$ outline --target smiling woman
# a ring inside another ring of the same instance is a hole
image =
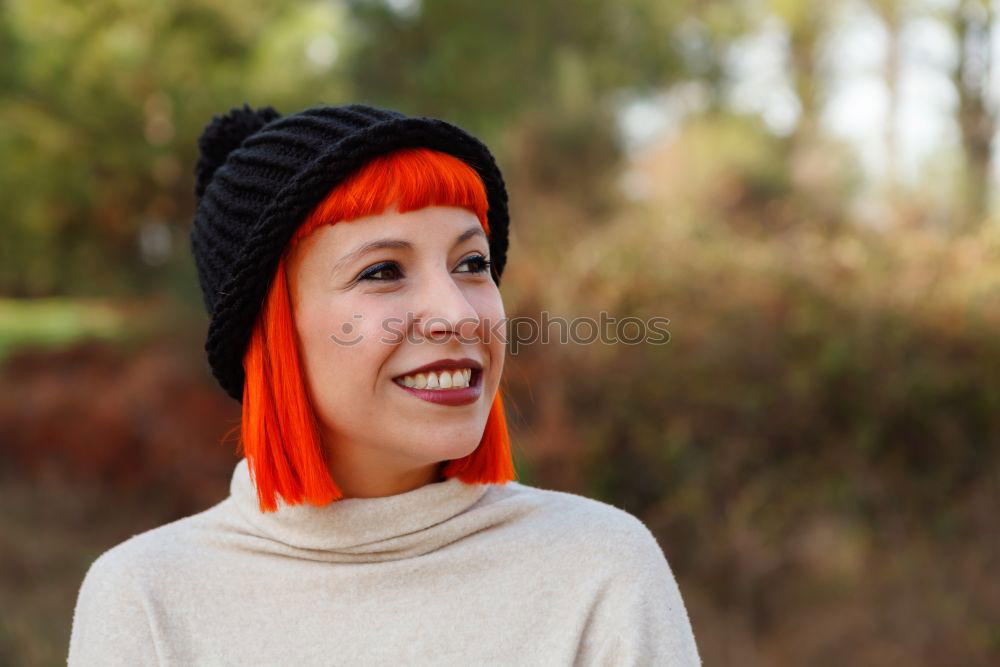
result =
[[[103,553],[89,568],[77,598],[69,650],[69,665],[136,665],[697,665],[701,662],[681,594],[660,545],[642,522],[620,509],[582,496],[523,485],[515,477],[499,387],[505,356],[504,338],[493,334],[505,314],[498,284],[506,261],[508,219],[504,181],[488,149],[468,133],[443,121],[360,105],[316,107],[283,117],[271,109],[235,109],[207,126],[200,142],[192,248],[210,321],[206,349],[213,373],[228,394],[242,403],[242,459],[234,466],[228,498],[211,508],[133,537]]]
[[[439,478],[457,476],[467,483],[502,483],[515,478],[499,386],[504,357],[504,342],[479,330],[504,318],[498,285],[489,277],[487,198],[482,182],[470,166],[449,154],[413,147],[375,158],[331,191],[296,231],[282,257],[247,348],[241,443],[255,477],[262,510],[276,510],[276,493],[291,503],[323,504],[344,497],[374,497],[398,494]],[[406,345],[385,335],[388,323],[412,323],[421,344]],[[469,369],[469,379],[457,378],[465,387],[453,383],[451,369]],[[428,410],[413,397],[452,409]],[[414,385],[401,393],[397,380],[409,377]],[[421,373],[406,373],[422,362]],[[349,333],[350,345],[336,336]]]

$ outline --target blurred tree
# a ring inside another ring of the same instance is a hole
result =
[[[611,195],[608,183],[621,155],[614,117],[623,98],[661,90],[688,74],[685,32],[689,33],[693,16],[702,16],[701,27],[724,23],[715,15],[731,16],[735,11],[718,2],[660,2],[656,0],[587,0],[571,3],[524,0],[472,3],[450,0],[403,1],[352,0],[356,19],[362,27],[363,43],[352,65],[352,78],[363,97],[412,112],[449,118],[470,128],[492,145],[500,146],[500,159],[515,159],[521,187],[540,193],[557,193],[593,214],[605,209]],[[700,56],[717,58],[721,50],[701,51]],[[707,75],[711,68],[701,61],[699,74]]]
[[[56,293],[111,293],[147,287],[149,282],[191,269],[187,253],[174,251],[187,243],[186,231],[193,205],[193,166],[197,157],[196,138],[209,118],[247,100],[254,105],[271,104],[281,109],[347,96],[339,57],[350,50],[343,7],[328,3],[286,3],[270,0],[230,3],[205,0],[150,4],[128,0],[108,0],[83,4],[42,0],[5,2],[0,9],[0,146],[6,158],[0,165],[0,188],[5,194],[0,251],[0,292],[28,297]],[[193,290],[194,281],[180,281]]]
[[[624,88],[658,88],[674,80],[682,64],[670,35],[687,8],[686,3],[664,3],[651,0],[587,0],[571,3],[529,1],[468,3],[457,0],[392,0],[350,0],[363,30],[364,42],[352,68],[360,93],[393,105],[460,120],[479,132],[493,137],[527,108],[549,109],[556,103],[559,111],[593,108],[603,93]]]
[[[888,194],[890,201],[890,209],[894,209],[899,196],[898,190],[899,180],[898,168],[899,158],[897,129],[899,112],[901,61],[902,57],[900,36],[906,8],[904,0],[872,0],[871,6],[882,21],[887,37],[883,75],[888,99],[885,125],[883,129],[883,138],[886,157],[885,179],[888,185]]]
[[[994,5],[988,0],[960,0],[951,16],[951,22],[958,48],[958,56],[951,74],[952,81],[958,95],[957,119],[966,160],[966,185],[967,225],[976,226],[982,223],[988,214],[990,199],[989,179],[993,155],[993,140],[996,134],[998,107],[990,82],[993,76],[992,39],[996,13]]]
[[[820,64],[820,54],[825,33],[832,24],[832,18],[840,3],[835,1],[822,3],[803,0],[769,0],[770,11],[783,22],[788,34],[788,65],[793,88],[799,103],[799,116],[794,136],[795,143],[810,143],[818,133],[819,115],[824,101],[822,94],[825,75]]]
[[[778,19],[784,30],[787,42],[785,63],[788,78],[798,104],[798,116],[790,134],[781,145],[781,168],[786,170],[787,194],[775,199],[769,213],[758,218],[764,223],[751,226],[776,231],[784,227],[811,227],[827,234],[836,233],[847,219],[847,197],[852,187],[856,164],[845,153],[842,143],[824,134],[820,119],[826,99],[827,86],[830,74],[823,56],[839,13],[845,5],[839,1],[819,3],[802,0],[768,0],[752,14],[761,26]],[[763,171],[752,167],[744,172],[750,182]],[[783,215],[774,216],[775,208],[783,209]]]

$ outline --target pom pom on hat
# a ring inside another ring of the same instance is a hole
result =
[[[198,141],[200,156],[195,167],[196,184],[195,195],[200,199],[216,171],[226,160],[230,153],[241,145],[245,139],[255,133],[270,121],[280,118],[281,114],[269,106],[253,109],[245,102],[243,107],[235,107],[223,116],[216,115],[205,127]]]

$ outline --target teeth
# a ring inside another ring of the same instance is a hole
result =
[[[445,370],[425,372],[412,375],[407,375],[398,380],[402,384],[407,387],[439,390],[465,388],[470,385],[472,371],[471,367],[452,371]]]

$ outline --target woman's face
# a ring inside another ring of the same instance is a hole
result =
[[[457,207],[430,207],[402,214],[392,210],[379,215],[322,226],[300,242],[288,259],[288,277],[308,389],[328,453],[333,477],[347,496],[392,495],[431,481],[439,462],[468,456],[480,442],[502,372],[505,352],[502,324],[504,312],[500,293],[485,262],[490,259],[488,241],[476,215]]]

